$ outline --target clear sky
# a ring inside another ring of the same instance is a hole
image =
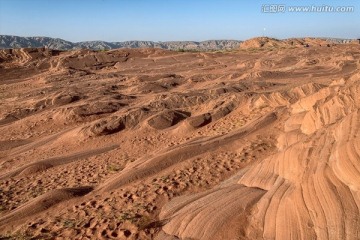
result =
[[[0,0],[0,34],[23,36],[41,36],[56,37],[75,42],[79,41],[94,40],[115,41],[138,40],[166,41],[173,40],[192,40],[199,41],[213,39],[229,39],[244,40],[252,37],[264,35],[277,38],[300,37],[312,36],[317,37],[360,38],[360,1],[356,0],[296,0],[195,0]],[[286,7],[293,6],[353,6],[355,11],[346,13],[312,12],[289,12],[287,8],[283,13],[265,13],[261,10],[269,11],[268,4],[286,4]]]

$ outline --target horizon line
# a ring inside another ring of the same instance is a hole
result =
[[[44,38],[59,39],[68,42],[74,43],[91,42],[98,42],[96,41],[102,42],[113,43],[130,42],[134,41],[141,42],[152,42],[156,43],[171,42],[196,42],[217,41],[241,41],[243,42],[252,39],[261,38],[265,38],[281,40],[296,39],[303,39],[307,38],[316,39],[329,39],[348,40],[359,40],[359,38],[351,38],[329,37],[319,37],[309,36],[299,37],[279,38],[267,36],[257,36],[245,39],[246,40],[234,39],[210,39],[198,41],[199,40],[169,40],[165,41],[147,40],[131,40],[117,41],[95,40],[73,41],[67,40],[59,37],[37,36],[24,36],[14,35],[4,34],[0,34],[0,36],[18,37],[25,38]]]

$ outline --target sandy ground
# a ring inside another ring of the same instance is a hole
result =
[[[310,47],[302,47],[303,43],[262,43],[258,39],[244,43],[241,49],[229,52],[174,52],[157,49],[127,49],[98,52],[88,50],[61,52],[44,49],[0,50],[0,236],[6,239],[127,239],[360,239],[360,72],[360,44],[330,45],[312,40]]]

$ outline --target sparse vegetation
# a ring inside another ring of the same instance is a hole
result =
[[[76,220],[72,219],[67,219],[63,222],[63,226],[66,228],[74,228],[76,225]]]
[[[112,172],[117,172],[122,170],[124,168],[117,164],[111,164],[107,166],[107,169]]]
[[[181,49],[177,49],[176,51],[181,52],[200,52],[205,50],[195,49],[187,49],[179,48]]]

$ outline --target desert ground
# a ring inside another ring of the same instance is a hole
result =
[[[44,48],[0,50],[0,239],[201,239],[205,240],[238,239],[360,239],[360,43],[334,44],[314,39],[279,41],[259,38],[244,42],[238,50],[211,52],[181,52],[156,49],[122,49],[106,51],[77,50],[71,51],[57,51]]]

